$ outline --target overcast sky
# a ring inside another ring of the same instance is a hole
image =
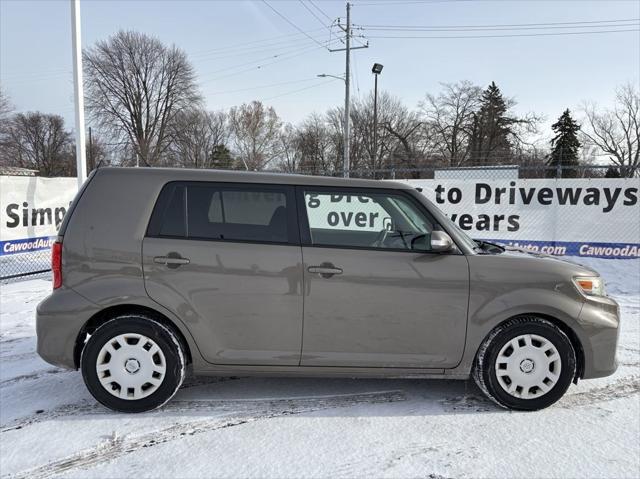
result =
[[[477,34],[464,29],[436,32],[356,30],[368,37],[370,47],[353,52],[354,96],[366,95],[374,85],[370,68],[374,61],[384,64],[379,86],[400,97],[410,107],[415,107],[427,92],[438,92],[438,83],[467,79],[483,86],[494,80],[506,95],[516,97],[519,112],[536,111],[553,121],[566,107],[575,108],[585,99],[610,104],[615,87],[625,82],[640,82],[640,35],[637,24],[640,17],[640,0],[614,1],[565,1],[355,0],[351,17],[355,25],[449,26],[500,25],[545,23],[545,28],[497,29]],[[344,53],[330,53],[295,28],[293,24],[321,43],[335,38],[323,24],[345,15],[345,1],[315,0],[315,5],[298,1],[268,1],[289,23],[262,1],[82,0],[82,40],[85,47],[124,28],[148,33],[184,49],[195,66],[208,109],[222,109],[258,98],[273,106],[284,121],[297,122],[313,111],[321,112],[343,102],[343,82],[315,77],[320,73],[343,75]],[[70,4],[68,0],[0,0],[0,82],[17,110],[39,110],[63,115],[71,128],[73,121],[73,88],[71,68]],[[382,36],[458,36],[526,34],[538,35],[489,38],[375,38]],[[561,32],[602,32],[614,29],[636,29],[630,32],[564,35],[548,35]],[[635,19],[635,25],[609,27],[601,21]],[[565,22],[561,29],[547,24]],[[593,22],[577,26],[573,22]]]

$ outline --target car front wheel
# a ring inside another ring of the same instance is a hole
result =
[[[108,408],[123,412],[142,412],[151,410],[162,406],[177,392],[184,378],[186,365],[185,356],[179,341],[171,330],[153,319],[139,315],[124,315],[112,319],[103,324],[90,336],[83,349],[81,357],[81,367],[83,378],[87,387],[96,400]]]
[[[563,331],[547,320],[536,317],[519,317],[510,320],[493,330],[482,344],[476,358],[473,374],[475,381],[488,397],[501,406],[506,408],[529,411],[542,409],[554,403],[564,395],[575,375],[576,367],[576,355],[570,340]]]

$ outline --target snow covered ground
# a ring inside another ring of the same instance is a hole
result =
[[[622,477],[640,477],[640,260],[589,260],[575,259],[598,269],[606,279],[609,293],[621,303],[623,316],[618,356],[621,365],[614,376],[571,386],[566,396],[552,408],[532,414],[503,411],[485,399],[473,382],[413,380],[290,379],[252,378],[190,378],[173,400],[160,411],[138,415],[113,414],[95,403],[86,390],[79,373],[61,370],[44,363],[35,353],[34,311],[37,303],[49,293],[50,282],[40,279],[1,285],[0,313],[0,478],[89,477],[445,477]]]

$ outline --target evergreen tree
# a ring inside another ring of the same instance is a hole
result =
[[[569,109],[566,109],[555,124],[551,125],[555,135],[551,142],[552,151],[549,160],[548,165],[556,168],[548,171],[547,177],[556,177],[558,166],[562,167],[562,177],[573,178],[577,177],[577,169],[571,168],[573,166],[579,166],[578,152],[581,145],[577,135],[580,129],[580,125],[572,118]]]
[[[621,175],[619,169],[615,167],[610,166],[607,170],[605,174],[605,178],[621,178]]]
[[[507,115],[509,106],[496,84],[492,82],[482,94],[479,111],[474,115],[470,147],[471,147],[470,158],[473,164],[480,165],[485,165],[503,163],[511,154],[511,145],[509,138],[513,133],[513,125],[519,121]]]
[[[210,156],[210,160],[211,168],[222,169],[234,169],[234,159],[232,153],[224,144],[220,144],[215,146]]]

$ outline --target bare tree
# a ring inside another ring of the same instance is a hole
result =
[[[4,122],[9,117],[13,110],[13,106],[9,98],[5,93],[1,86],[0,89],[0,121]]]
[[[273,107],[265,107],[260,101],[255,101],[236,107],[232,107],[229,112],[229,125],[237,155],[246,170],[262,170],[269,166],[270,162],[278,157],[280,149],[279,136],[282,124]]]
[[[280,145],[280,153],[277,168],[284,172],[291,173],[300,171],[300,166],[302,155],[299,146],[299,137],[298,132],[291,124],[287,124],[282,129],[279,134],[278,140]]]
[[[128,141],[143,165],[151,166],[158,163],[169,145],[171,125],[179,111],[196,107],[200,100],[195,81],[194,70],[183,51],[174,46],[167,47],[157,39],[141,33],[130,31],[121,31],[105,41],[98,41],[94,47],[85,50],[83,55],[86,84],[87,107],[92,119],[106,131],[110,132],[114,138]]]
[[[8,146],[8,134],[11,114],[13,111],[13,107],[8,97],[4,92],[4,91],[0,86],[0,164],[9,166],[8,162],[12,161],[7,152]]]
[[[398,98],[382,90],[378,97],[377,140],[374,130],[374,98],[372,94],[362,99],[354,101],[351,111],[352,129],[352,149],[356,156],[352,160],[353,169],[374,170],[380,170],[398,167],[411,167],[420,162],[419,153],[420,129],[421,123],[414,112],[410,111]]]
[[[172,140],[168,157],[165,161],[170,165],[195,168],[227,168],[231,165],[221,163],[216,155],[220,148],[226,146],[229,137],[226,115],[224,111],[210,112],[198,109],[180,112],[173,123],[171,129],[171,136]]]
[[[583,108],[585,115],[582,132],[584,143],[594,145],[610,158],[612,162],[619,167],[621,176],[632,178],[640,169],[640,98],[637,88],[629,83],[618,88],[616,92],[615,105],[610,109],[598,110],[594,104],[585,104]]]
[[[336,164],[341,161],[342,153],[342,143],[340,133],[333,136],[324,117],[314,113],[304,120],[296,132],[296,145],[300,153],[300,162],[299,166],[301,171],[311,174],[326,174],[340,169],[341,165]],[[336,142],[336,137],[340,139]]]
[[[410,112],[405,116],[399,118],[394,122],[389,121],[383,125],[384,129],[397,141],[388,143],[393,147],[388,151],[389,157],[388,161],[390,168],[401,168],[413,170],[417,170],[420,166],[424,166],[429,157],[424,150],[428,142],[423,141],[422,135],[423,127],[422,123],[417,119],[417,114]],[[419,178],[419,172],[415,171],[410,173],[414,178]]]
[[[109,156],[111,152],[103,137],[98,135],[94,130],[91,135],[91,143],[87,139],[86,146],[86,157],[88,170],[91,171],[99,165],[109,164],[110,160]],[[73,150],[73,155],[75,158],[75,144]]]
[[[344,109],[340,107],[328,109],[325,115],[325,120],[329,138],[332,145],[331,148],[333,158],[332,162],[334,166],[333,171],[338,172],[342,171],[344,164]],[[352,142],[350,150],[350,163],[352,169],[358,164],[357,155],[360,149],[356,142]]]
[[[75,172],[75,164],[73,160],[73,149],[71,135],[64,127],[64,121],[61,116],[41,113],[41,111],[15,114],[7,124],[2,153],[2,164],[37,170],[41,176],[72,176]]]
[[[481,88],[466,80],[455,83],[441,83],[442,91],[436,96],[428,93],[424,102],[420,102],[420,116],[430,134],[430,138],[439,154],[446,163],[451,166],[459,166],[467,160],[469,155],[469,146],[472,129],[474,114],[479,109],[482,92]]]

